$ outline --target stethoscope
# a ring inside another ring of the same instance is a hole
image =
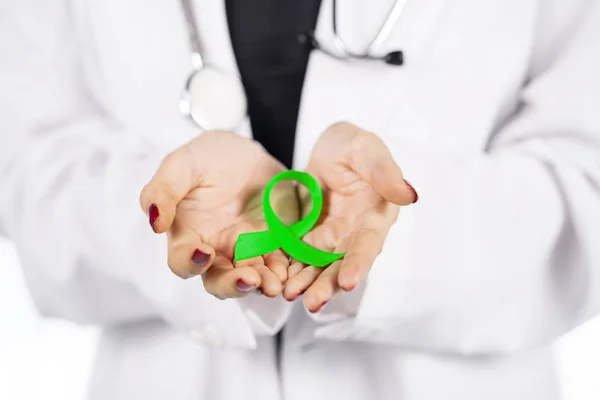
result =
[[[338,32],[337,15],[337,0],[332,0],[332,16],[333,46],[325,46],[315,37],[313,31],[302,35],[298,38],[302,42],[307,42],[311,47],[339,60],[348,61],[353,59],[380,60],[384,61],[386,64],[399,66],[404,63],[404,59],[403,52],[399,50],[392,51],[382,56],[376,55],[389,37],[397,24],[404,10],[408,0],[396,0],[386,19],[379,29],[379,31],[363,52],[359,53],[352,52],[347,45]]]
[[[239,77],[235,74],[206,63],[202,54],[202,48],[192,5],[192,0],[181,0],[182,9],[185,17],[190,45],[192,70],[187,78],[180,102],[180,109],[183,115],[191,119],[196,125],[205,130],[219,129],[224,130],[233,130],[245,119],[247,112],[247,101],[243,85]],[[407,0],[396,0],[392,8],[377,34],[367,47],[364,52],[356,53],[351,51],[338,32],[337,19],[337,0],[332,0],[332,10],[333,46],[325,46],[316,38],[312,32],[301,35],[298,40],[329,56],[341,61],[362,60],[380,60],[389,65],[401,66],[404,62],[404,57],[401,50],[392,51],[382,56],[376,55],[392,32],[404,10]]]

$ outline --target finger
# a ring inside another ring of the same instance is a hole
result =
[[[280,250],[269,253],[263,256],[264,262],[267,268],[271,270],[275,276],[279,279],[282,284],[288,279],[288,268],[290,264],[289,258]]]
[[[337,278],[340,288],[346,291],[350,291],[354,289],[358,283],[364,279],[368,274],[376,258],[380,253],[384,243],[388,230],[384,227],[372,227],[364,226],[359,228],[351,234],[348,243],[348,247],[345,255],[341,262],[340,271]]]
[[[201,238],[192,230],[179,231],[176,230],[168,235],[168,264],[171,271],[181,278],[186,279],[204,273],[211,265],[215,258],[215,251],[211,245],[202,242]]]
[[[235,269],[244,268],[254,268],[260,276],[261,283],[259,288],[264,295],[270,297],[275,297],[282,293],[283,287],[281,280],[274,274],[274,272],[267,267],[263,258],[259,256],[237,262],[235,265]]]
[[[312,266],[309,267],[298,261],[294,261],[288,270],[288,280],[285,285],[284,290],[284,296],[287,300],[292,301],[302,294],[314,282],[323,269]],[[332,251],[336,246],[337,234],[347,223],[343,221],[337,221],[334,223],[329,223],[319,226],[307,234],[303,239],[306,243],[317,248]]]
[[[392,155],[382,139],[372,133],[358,129],[352,138],[351,145],[351,168],[365,181],[370,184],[377,193],[388,201],[398,205],[408,205],[417,202],[418,196],[413,187],[404,180],[402,171],[395,161]]]
[[[335,292],[339,290],[339,287],[337,282],[339,270],[342,263],[340,259],[326,268],[322,272],[307,290],[303,300],[304,306],[312,313],[318,312],[333,296]]]
[[[302,263],[294,260],[288,269],[288,280],[292,278],[298,274],[305,266],[306,265]]]
[[[268,297],[277,297],[282,293],[283,289],[283,285],[280,279],[268,268],[263,264],[258,264],[253,267],[260,275],[261,279],[261,283],[260,287],[262,294]]]
[[[338,218],[319,225],[303,237],[302,240],[313,247],[327,251],[332,251],[338,246],[338,239],[344,237],[349,228],[348,222],[346,218]]]
[[[220,299],[235,298],[243,297],[254,291],[260,286],[261,282],[260,274],[253,267],[234,268],[230,260],[223,256],[218,255],[212,265],[203,276],[204,286],[207,292]]]
[[[187,194],[191,190],[198,185],[199,181],[194,170],[193,164],[190,160],[189,150],[185,145],[169,154],[162,162],[155,174],[147,185],[143,189],[140,195],[140,204],[142,208],[148,215],[151,225],[155,232],[162,233],[168,230],[172,224],[175,217],[176,208],[178,204]]]
[[[318,277],[323,271],[323,269],[312,266],[308,266],[304,268],[292,278],[289,278],[285,285],[283,292],[284,298],[289,301],[293,301],[299,296],[303,294]]]

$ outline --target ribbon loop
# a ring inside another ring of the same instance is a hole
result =
[[[337,253],[327,252],[316,248],[301,240],[316,224],[320,216],[323,204],[323,194],[317,180],[308,173],[291,170],[278,173],[266,186],[263,197],[263,210],[266,222],[269,229],[265,231],[245,233],[238,236],[235,248],[235,262],[267,254],[280,248],[297,261],[317,267],[324,267],[343,257],[345,253]],[[312,200],[312,208],[309,214],[301,220],[289,226],[285,225],[277,216],[270,203],[270,195],[275,185],[284,180],[295,180],[307,187]]]

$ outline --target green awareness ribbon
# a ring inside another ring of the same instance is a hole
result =
[[[260,256],[281,249],[294,259],[308,265],[319,267],[324,267],[343,257],[345,253],[331,253],[316,248],[301,240],[316,224],[320,216],[323,204],[323,193],[316,179],[307,173],[293,170],[289,170],[279,173],[266,186],[263,197],[263,213],[269,230],[239,234],[236,244],[234,262]],[[270,194],[276,184],[285,180],[295,180],[307,187],[312,200],[312,208],[309,214],[301,220],[289,226],[285,225],[276,214],[270,203]]]

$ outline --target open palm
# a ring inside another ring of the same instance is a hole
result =
[[[202,275],[206,290],[219,298],[241,297],[258,287],[266,296],[276,296],[281,293],[290,261],[281,250],[233,264],[235,242],[240,233],[259,231],[266,229],[262,211],[262,190],[271,178],[285,169],[282,165],[263,150],[257,143],[228,132],[206,132],[167,156],[151,181],[144,189],[140,199],[143,209],[147,211],[154,230],[158,233],[167,232],[169,251],[168,265],[173,272],[183,278]],[[298,218],[298,207],[293,188],[282,183],[272,194],[272,203],[285,223],[294,223]]]
[[[344,258],[335,262],[326,268],[319,268],[295,262],[290,268],[284,294],[289,301],[306,291],[303,302],[309,311],[316,312],[340,289],[351,291],[367,275],[375,259],[380,252],[390,228],[396,220],[400,205],[407,205],[416,202],[416,192],[403,178],[401,170],[394,161],[388,149],[378,136],[346,123],[334,124],[323,134],[315,146],[306,170],[319,181],[324,192],[324,205],[320,223],[303,239],[313,246],[338,253],[346,253]],[[305,189],[300,187],[300,197],[304,215],[311,208],[310,197]]]

